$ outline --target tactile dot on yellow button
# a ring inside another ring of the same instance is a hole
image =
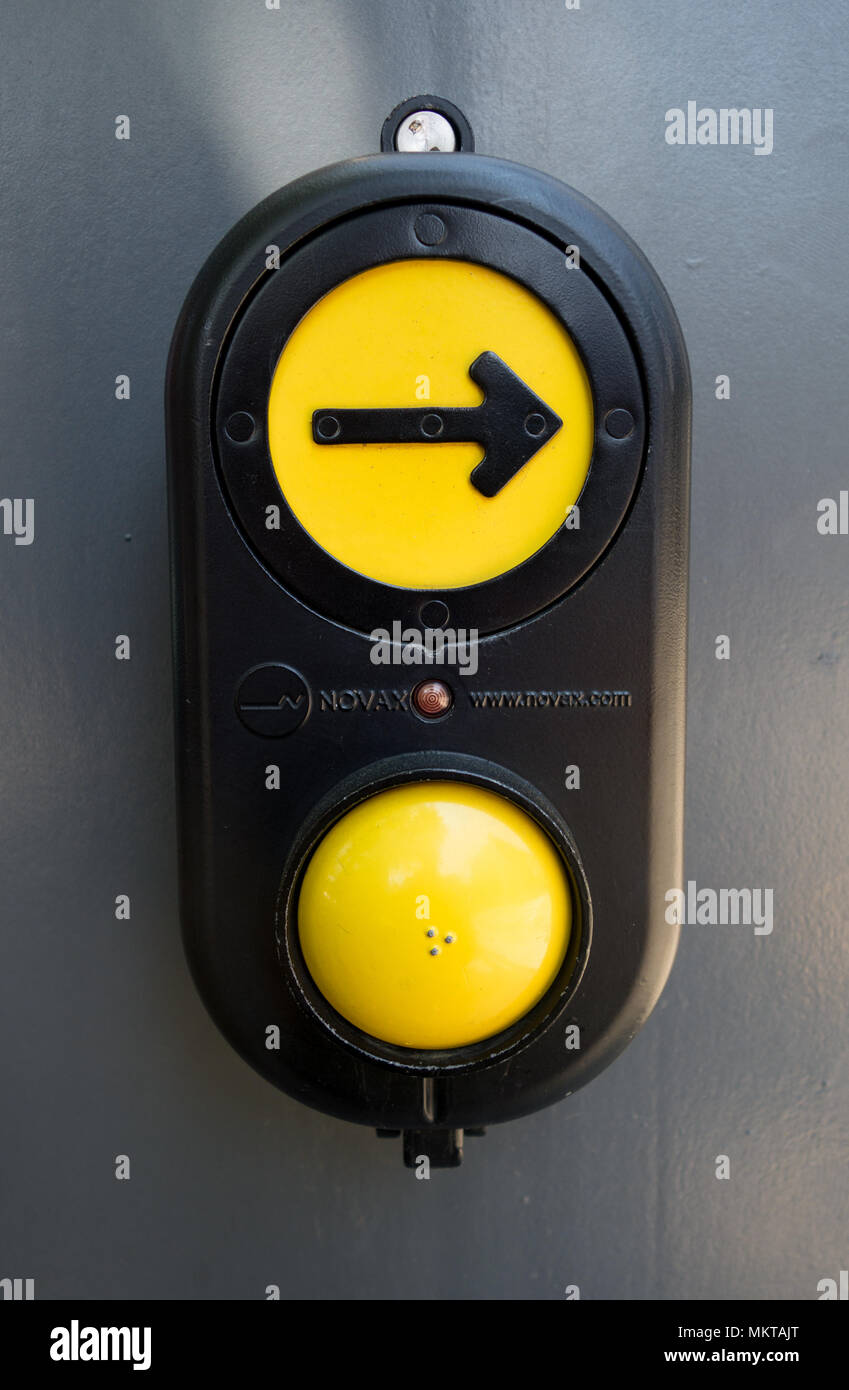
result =
[[[445,1049],[475,1043],[507,1028],[530,1010],[554,982],[565,956],[571,932],[571,899],[565,867],[551,840],[530,816],[506,798],[473,784],[447,781],[408,784],[377,793],[344,815],[320,842],[307,866],[299,897],[298,929],[305,962],[316,986],[338,1013],[368,1034],[386,1042],[417,1049]]]
[[[535,294],[508,276],[483,265],[447,259],[414,259],[383,264],[354,276],[320,299],[294,329],[275,367],[268,403],[268,445],[278,483],[297,520],[319,545],[349,568],[386,584],[410,588],[450,588],[479,583],[514,568],[541,548],[566,520],[586,481],[593,446],[593,404],[588,378],[572,338],[554,314]],[[331,408],[475,407],[483,393],[469,376],[469,367],[483,351],[493,352],[562,418],[563,425],[494,497],[484,497],[469,480],[484,451],[478,444],[426,442],[324,446],[313,441],[312,412]]]

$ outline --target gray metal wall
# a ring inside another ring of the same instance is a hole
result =
[[[2,496],[35,499],[35,542],[0,534],[0,756],[2,760],[2,1277],[34,1277],[36,1297],[262,1298],[273,1283],[284,1298],[559,1299],[575,1283],[584,1299],[816,1298],[818,1282],[849,1266],[849,952],[847,948],[847,538],[817,533],[817,502],[848,487],[846,8],[729,0],[584,0],[575,12],[558,0],[284,0],[277,12],[260,0],[110,0],[22,6],[3,5]],[[468,1143],[465,1168],[419,1181],[401,1166],[398,1146],[300,1107],[257,1078],[217,1035],[187,976],[177,924],[162,383],[171,327],[194,272],[230,225],[273,188],[318,165],[376,148],[380,122],[398,100],[432,90],[465,108],[483,150],[549,170],[601,203],[641,244],[671,292],[692,354],[695,417],[686,870],[700,886],[773,888],[775,930],[690,925],[660,1008],[628,1051],[604,1076],[561,1106]],[[664,112],[687,104],[774,108],[774,152],[666,144]],[[114,660],[115,634],[131,636],[131,661]],[[715,659],[716,634],[731,636],[731,660]],[[115,920],[117,894],[131,896],[131,920]],[[115,1180],[117,1154],[130,1155],[131,1180]],[[131,140],[115,140],[116,116],[131,117]],[[130,376],[131,399],[115,400],[115,377]],[[715,378],[730,375],[731,399],[715,399]],[[730,1180],[715,1177],[718,1154],[730,1156]]]

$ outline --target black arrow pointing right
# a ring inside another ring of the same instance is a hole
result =
[[[560,429],[563,421],[496,353],[485,350],[470,366],[469,375],[485,392],[485,400],[476,407],[344,409],[324,409],[313,412],[313,441],[323,445],[345,445],[379,443],[420,443],[473,442],[484,446],[485,454],[470,475],[471,484],[484,496],[493,498]]]

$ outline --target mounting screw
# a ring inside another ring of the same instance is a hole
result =
[[[457,147],[457,137],[453,127],[448,120],[437,112],[424,110],[414,113],[404,121],[396,132],[395,145],[398,152],[454,152]]]
[[[621,439],[627,438],[633,431],[635,422],[630,412],[625,409],[613,409],[605,416],[605,427],[607,432],[612,438]]]
[[[247,443],[253,436],[256,428],[254,419],[247,411],[238,411],[230,416],[225,425],[225,429],[228,436],[234,443]]]
[[[318,419],[315,427],[318,434],[323,440],[331,440],[335,438],[340,434],[341,428],[338,420],[333,415],[325,415]]]
[[[384,123],[381,133],[381,152],[417,153],[438,152],[444,153],[457,152],[474,152],[474,136],[469,122],[460,110],[452,103],[437,97],[422,95],[403,102],[394,109]]]

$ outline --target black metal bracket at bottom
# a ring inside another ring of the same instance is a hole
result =
[[[464,1136],[481,1137],[486,1133],[485,1128],[434,1128],[422,1130],[408,1130],[376,1129],[377,1136],[381,1138],[403,1138],[403,1158],[406,1168],[417,1168],[423,1159],[427,1159],[430,1167],[445,1168],[458,1167],[462,1164]]]

